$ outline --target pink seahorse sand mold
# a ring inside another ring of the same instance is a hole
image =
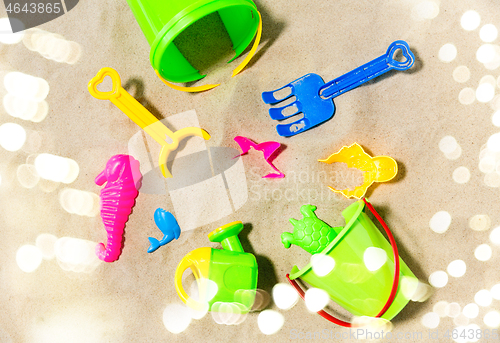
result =
[[[138,195],[142,176],[139,169],[139,162],[131,156],[127,155],[115,155],[109,159],[104,170],[95,178],[95,183],[101,187],[105,182],[106,184],[100,193],[101,205],[101,215],[107,234],[107,246],[100,242],[96,247],[96,254],[101,261],[108,262],[113,262],[117,260],[121,254],[123,242],[123,236],[125,225],[135,203],[135,199]]]

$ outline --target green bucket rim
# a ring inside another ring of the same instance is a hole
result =
[[[356,203],[359,205],[356,211],[344,228],[335,238],[324,250],[319,253],[314,255],[325,255],[329,253],[340,241],[347,233],[351,229],[355,222],[364,210],[365,204],[362,200],[360,200],[350,205],[351,206]],[[312,269],[312,261],[303,268],[294,273],[292,272],[299,267],[294,266],[289,276],[290,280],[293,280],[300,277],[311,269]]]
[[[242,3],[241,0],[220,0],[200,5],[196,3],[187,7],[175,15],[162,29],[157,35],[151,45],[150,56],[150,62],[154,69],[163,77],[168,80],[172,78],[163,74],[161,68],[161,63],[164,53],[173,42],[176,37],[182,33],[185,29],[204,17],[223,9],[231,7],[246,7],[258,13],[258,9],[253,2],[248,2]],[[239,46],[233,46],[236,55],[227,63],[229,63],[238,57],[248,46],[257,32],[258,28],[258,20],[254,29],[245,40],[241,42]],[[196,72],[191,74],[187,74],[178,80],[172,80],[172,82],[189,82],[199,80],[207,75],[201,75],[197,69]],[[190,65],[190,62],[186,60]],[[246,45],[242,48],[240,47]]]

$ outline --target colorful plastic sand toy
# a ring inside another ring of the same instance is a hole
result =
[[[158,228],[164,235],[160,242],[158,239],[151,237],[147,237],[150,242],[150,246],[147,251],[149,253],[156,251],[159,247],[163,246],[171,242],[174,238],[177,239],[179,238],[181,231],[176,219],[171,213],[164,210],[158,207],[154,214],[154,219],[156,224]]]
[[[272,119],[280,121],[302,113],[304,117],[290,124],[280,124],[276,126],[279,136],[292,136],[306,131],[330,119],[335,114],[335,106],[332,99],[369,81],[393,69],[398,70],[407,70],[414,64],[415,58],[408,45],[405,41],[399,40],[392,43],[385,54],[368,63],[349,72],[325,84],[323,80],[319,75],[310,73],[276,90],[262,93],[263,101],[268,104],[277,104],[295,95],[296,100],[290,104],[280,108],[272,108],[268,111]],[[290,88],[290,94],[280,99],[273,94],[285,88]],[[398,50],[402,51],[405,60],[401,62],[393,58]],[[284,110],[290,107],[296,109],[294,113],[285,115]]]
[[[195,310],[203,310],[204,304],[188,296],[182,287],[182,275],[186,269],[191,268],[198,284],[200,298],[208,302],[209,311],[215,303],[231,303],[237,305],[240,309],[242,314],[248,312],[254,303],[256,291],[258,272],[257,262],[253,254],[244,252],[238,236],[243,228],[242,222],[232,222],[213,231],[208,235],[211,242],[220,242],[224,250],[205,247],[194,250],[185,256],[178,265],[175,274],[175,286],[178,294],[182,301]],[[206,289],[207,285],[207,279],[217,286],[215,295],[207,296],[210,291]]]
[[[166,167],[167,158],[170,153],[178,148],[179,142],[185,138],[192,136],[199,136],[206,140],[210,139],[210,135],[204,129],[193,127],[183,128],[175,132],[171,131],[143,106],[128,93],[125,89],[121,87],[121,82],[119,74],[113,68],[102,68],[94,78],[92,78],[88,85],[88,90],[93,97],[103,100],[109,100],[162,146],[159,158],[159,165],[165,178],[173,177]],[[107,75],[112,79],[112,91],[103,92],[97,90],[97,87]],[[171,140],[169,144],[166,139]]]
[[[389,320],[398,314],[410,300],[418,286],[418,280],[405,263],[399,256],[395,240],[389,228],[367,200],[364,198],[352,204],[342,212],[346,222],[344,227],[334,228],[338,233],[321,252],[314,254],[315,258],[308,265],[301,269],[294,265],[287,278],[304,300],[304,292],[295,280],[299,278],[312,287],[319,288],[327,292],[332,300],[356,316],[380,317]],[[364,211],[366,205],[382,225],[390,241],[388,242]],[[341,326],[351,327],[351,323],[337,319],[321,309],[318,313],[326,319]],[[314,242],[316,232],[306,228],[304,235]],[[332,263],[321,265],[322,261],[331,260]],[[399,286],[400,280],[404,280],[404,285]],[[329,269],[325,270],[325,265],[329,265]]]
[[[139,162],[129,155],[115,155],[109,159],[104,170],[95,178],[95,183],[100,186],[106,183],[105,187],[100,191],[101,207],[101,215],[107,234],[107,244],[99,243],[96,247],[96,254],[98,258],[105,262],[115,262],[119,257],[122,250],[124,228],[135,202],[140,186],[141,174],[139,168]]]
[[[261,18],[256,6],[252,0],[127,0],[132,11],[151,47],[150,54],[150,62],[158,76],[169,86],[182,91],[195,92],[207,90],[218,86],[218,84],[193,87],[184,87],[173,85],[167,82],[185,83],[198,80],[206,76],[200,74],[183,55],[174,42],[175,38],[190,26],[202,18],[214,13],[218,13],[232,42],[235,55],[230,62],[239,56],[255,38],[254,44],[246,59],[234,70],[233,76],[239,73],[248,63],[255,53],[261,37],[262,25]],[[210,51],[199,51],[199,55],[214,53]]]
[[[297,245],[313,255],[324,250],[343,228],[341,227],[337,227],[333,228],[318,218],[315,213],[316,206],[310,205],[303,205],[300,210],[304,218],[300,220],[290,218],[290,221],[294,227],[293,235],[287,232],[281,234],[281,239],[284,247],[288,249],[293,244]]]
[[[243,153],[235,157],[237,157],[246,154],[252,146],[256,150],[263,152],[264,158],[269,165],[277,172],[276,174],[270,173],[262,177],[265,178],[283,178],[284,174],[277,169],[272,163],[273,155],[275,155],[281,144],[277,142],[271,141],[265,142],[258,144],[247,138],[242,136],[238,136],[233,139],[238,143]]]
[[[398,169],[396,161],[390,157],[386,156],[380,156],[372,157],[366,153],[358,143],[354,143],[350,146],[343,146],[338,152],[331,155],[326,159],[317,161],[330,164],[336,162],[341,162],[346,163],[349,168],[356,168],[364,172],[364,181],[362,185],[356,187],[352,190],[346,189],[342,190],[338,190],[330,186],[328,187],[334,192],[341,193],[347,198],[353,197],[359,199],[364,196],[368,188],[375,182],[386,182],[391,180],[397,175]]]

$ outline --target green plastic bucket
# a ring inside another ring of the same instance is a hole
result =
[[[186,59],[174,44],[173,40],[188,27],[207,15],[218,12],[232,42],[235,55],[233,59],[239,56],[251,42],[257,31],[260,19],[256,6],[252,0],[127,0],[132,11],[151,47],[150,56],[151,65],[167,81],[182,83],[195,81],[204,77]],[[209,54],[210,52],[199,52]]]
[[[297,266],[293,266],[289,278],[293,280],[299,277],[313,287],[325,290],[334,301],[354,315],[375,317],[379,313],[386,303],[392,288],[394,279],[394,259],[393,250],[390,244],[364,211],[365,205],[362,200],[352,204],[342,212],[347,224],[343,229],[321,254],[331,257],[335,262],[334,268],[327,274],[323,276],[317,275],[313,269],[312,262],[300,270]],[[396,295],[391,305],[381,317],[390,320],[404,308],[413,295],[419,281],[400,257],[400,281]]]

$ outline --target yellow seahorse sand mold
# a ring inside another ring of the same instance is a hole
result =
[[[356,187],[352,190],[346,189],[342,190],[338,190],[330,186],[328,187],[334,192],[343,194],[347,198],[355,197],[354,198],[359,199],[364,196],[368,188],[375,182],[388,182],[396,176],[398,169],[396,161],[392,158],[387,156],[380,156],[372,157],[366,153],[358,143],[353,143],[352,145],[343,147],[337,152],[331,155],[326,159],[317,161],[330,164],[336,162],[341,162],[346,163],[349,168],[356,168],[364,172],[364,181],[362,185]]]

